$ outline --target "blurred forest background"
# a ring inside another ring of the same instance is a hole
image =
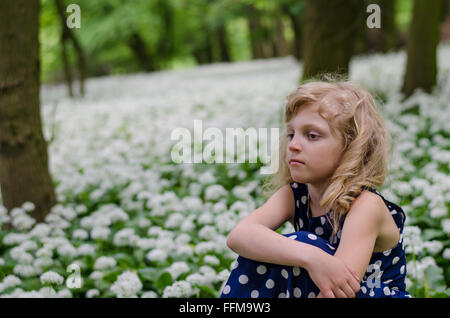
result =
[[[218,118],[239,125],[272,125],[278,111],[277,106],[291,83],[289,69],[301,71],[295,84],[327,72],[349,75],[351,60],[358,64],[357,75],[386,106],[384,115],[391,114],[393,131],[402,160],[394,161],[392,188],[400,205],[408,211],[410,240],[406,243],[411,281],[408,287],[414,297],[450,297],[450,267],[449,135],[448,116],[449,73],[447,48],[450,41],[450,0],[53,0],[0,0],[0,195],[0,295],[21,296],[45,295],[67,297],[106,297],[117,296],[166,297],[217,296],[234,256],[225,245],[225,237],[237,221],[263,201],[256,184],[259,167],[239,166],[181,167],[168,160],[169,129],[203,115],[212,122]],[[79,290],[65,289],[61,283],[67,264],[82,263],[85,285]],[[164,70],[193,70],[193,81]],[[438,48],[443,57],[438,65]],[[137,73],[138,77],[117,76]]]

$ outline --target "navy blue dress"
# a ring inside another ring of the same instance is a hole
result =
[[[222,290],[221,298],[302,298],[315,298],[320,292],[304,268],[259,262],[239,256],[232,266],[232,270],[228,279]],[[361,288],[355,297],[412,297],[405,289],[406,261],[403,243],[403,229],[406,216],[404,212],[400,207],[384,198],[379,192],[372,188],[364,188],[381,196],[391,213],[400,232],[400,239],[394,248],[380,252],[373,252],[365,274],[360,284]],[[308,203],[308,190],[306,184],[293,182],[290,185],[295,197],[295,217],[294,222],[296,232],[283,235],[292,239],[313,245],[320,248],[331,255],[335,253],[340,241],[342,227],[345,217],[342,221],[336,236],[332,236],[332,227],[326,216],[312,217],[307,209]],[[328,214],[331,220],[331,210]]]

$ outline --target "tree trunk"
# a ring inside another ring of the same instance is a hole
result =
[[[170,1],[164,0],[159,0],[157,3],[157,7],[159,15],[162,20],[163,27],[159,36],[158,41],[156,46],[157,48],[156,52],[157,56],[155,56],[158,62],[158,69],[162,69],[166,67],[168,61],[172,58],[174,51],[174,10]]]
[[[248,19],[249,33],[250,37],[250,41],[252,53],[252,59],[259,59],[264,58],[263,35],[260,12],[252,5],[248,5],[246,8]]]
[[[221,22],[217,27],[217,31],[216,29],[218,43],[220,59],[221,62],[229,62],[232,60],[231,59],[228,46],[227,34],[225,20],[222,24]]]
[[[395,48],[396,46],[397,34],[397,30],[395,22],[395,16],[396,0],[378,0],[374,2],[380,6],[381,13],[380,17],[381,19],[381,28],[375,28],[371,29],[367,28],[367,45],[366,49],[370,52],[383,52],[385,53]]]
[[[310,78],[325,73],[340,73],[344,74],[348,73],[350,60],[353,53],[354,43],[358,33],[358,27],[365,13],[364,6],[364,2],[359,0],[336,0],[332,1],[322,0],[306,0],[303,40],[303,79]]]
[[[155,68],[153,60],[147,51],[147,48],[144,41],[140,35],[136,32],[132,32],[131,36],[128,42],[129,46],[133,52],[139,62],[141,66],[145,71],[150,72],[155,70]]]
[[[415,89],[420,88],[429,93],[436,84],[437,78],[437,46],[439,38],[439,28],[441,19],[442,1],[415,0],[414,4],[413,15],[408,37],[406,71],[402,91],[407,98],[413,93]]]
[[[66,82],[71,82],[72,80],[70,72],[70,66],[69,61],[67,56],[67,52],[65,47],[68,41],[71,41],[73,45],[76,52],[77,58],[79,85],[80,96],[84,96],[85,92],[85,86],[84,84],[86,76],[86,69],[85,54],[79,42],[72,29],[68,28],[66,22],[65,6],[64,5],[63,0],[55,0],[55,3],[57,10],[61,23],[62,33],[62,41],[61,45],[63,46],[63,55],[64,69],[69,68],[69,73],[65,69],[66,78]],[[69,96],[72,89],[70,83],[69,92]]]
[[[278,57],[284,57],[290,54],[288,44],[284,35],[284,25],[283,21],[280,17],[276,17],[278,18],[275,18],[275,23],[274,44],[274,55]]]
[[[0,184],[4,206],[9,210],[22,205],[26,201],[34,202],[35,207],[34,216],[38,222],[42,222],[56,201],[53,184],[48,169],[47,146],[42,133],[40,113],[39,90],[39,78],[40,74],[39,59],[39,41],[38,37],[40,0],[1,0],[0,5]]]

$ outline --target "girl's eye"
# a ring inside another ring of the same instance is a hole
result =
[[[287,137],[290,139],[292,139],[294,135],[295,134],[287,134]]]
[[[318,137],[318,135],[311,133],[307,135],[309,136],[313,136]],[[316,138],[311,138],[314,139],[318,139]]]

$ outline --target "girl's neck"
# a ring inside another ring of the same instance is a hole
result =
[[[321,206],[320,208],[320,200],[328,185],[329,184],[324,184],[314,185],[307,183],[309,198],[309,204],[311,209],[311,213],[313,217],[319,216],[327,213],[329,211],[325,211]]]

